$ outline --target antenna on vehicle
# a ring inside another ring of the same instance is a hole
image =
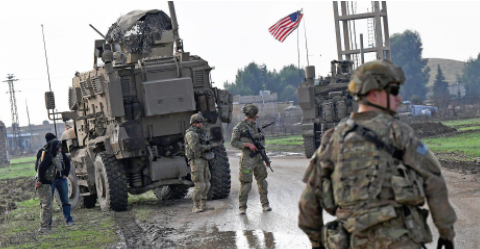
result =
[[[45,102],[49,118],[50,120],[50,112],[52,112],[54,116],[52,120],[53,120],[54,124],[55,135],[58,137],[56,124],[55,113],[55,103],[54,92],[52,91],[51,84],[49,69],[48,59],[47,54],[45,39],[44,34],[43,24],[41,24],[44,47],[46,63],[49,87],[50,92],[45,92]]]
[[[89,26],[101,36],[105,39],[106,39],[106,36],[104,35],[92,25],[90,23]]]

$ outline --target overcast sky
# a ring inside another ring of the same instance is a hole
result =
[[[168,14],[167,1],[18,1],[9,1],[1,0],[0,5],[0,19],[3,24],[2,38],[0,42],[1,53],[0,66],[0,77],[2,82],[8,74],[15,74],[18,80],[15,84],[17,103],[20,125],[28,125],[25,102],[28,101],[31,122],[36,125],[47,119],[43,93],[49,89],[43,48],[41,24],[44,24],[46,44],[49,58],[52,87],[55,92],[57,108],[62,111],[67,111],[67,92],[75,71],[86,71],[92,69],[93,61],[94,40],[102,38],[87,25],[91,24],[105,34],[112,23],[121,15],[136,9],[162,9]],[[223,81],[234,81],[237,70],[253,61],[260,64],[265,63],[270,70],[279,69],[288,64],[297,64],[297,32],[293,33],[282,43],[275,40],[268,32],[268,28],[282,18],[291,13],[303,8],[304,18],[300,28],[300,46],[301,68],[307,65],[305,46],[305,27],[307,36],[310,64],[316,66],[317,75],[326,75],[330,69],[329,62],[336,58],[336,43],[332,2],[328,1],[296,2],[186,2],[182,1],[175,4],[180,29],[179,33],[184,42],[184,50],[194,55],[198,55],[207,60],[216,69],[211,74],[216,87],[223,87]],[[479,2],[402,2],[387,2],[390,34],[401,32],[408,29],[417,30],[421,35],[424,48],[423,57],[428,58],[444,58],[465,61],[471,57],[476,57],[480,51],[480,32],[474,28],[478,20]],[[10,104],[7,83],[0,82],[0,118],[7,126],[11,126]],[[365,45],[367,41],[367,21],[356,22],[356,34],[364,33]],[[357,2],[357,13],[366,12],[371,2]]]

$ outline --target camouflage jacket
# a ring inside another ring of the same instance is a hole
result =
[[[203,155],[203,153],[208,151],[211,149],[208,135],[206,134],[204,130],[192,126],[186,131],[185,138],[185,145],[186,155],[189,160],[196,158],[201,158]]]
[[[249,149],[245,147],[245,143],[252,143],[253,145],[253,141],[248,137],[246,130],[250,130],[254,138],[258,141],[264,146],[265,144],[265,138],[262,129],[255,123],[257,122],[251,122],[246,119],[237,124],[234,128],[233,131],[231,143],[232,147],[238,148],[239,149],[243,151],[241,152],[250,152],[250,150]]]
[[[337,182],[349,177],[341,176],[350,172],[338,171],[338,167],[342,167],[343,159],[350,157],[350,161],[356,162],[359,166],[363,164],[367,165],[376,159],[379,166],[383,162],[393,162],[394,158],[384,151],[373,156],[364,154],[355,156],[355,151],[364,151],[365,146],[374,146],[372,142],[359,141],[349,148],[341,148],[349,150],[350,156],[340,150],[339,132],[346,121],[342,121],[336,128],[328,130],[324,135],[319,148],[311,160],[303,180],[307,184],[302,194],[299,205],[300,212],[299,217],[299,226],[309,237],[314,247],[320,245],[322,237],[321,232],[323,225],[322,211],[324,210],[338,216],[339,209],[327,210],[325,203],[329,201],[322,194],[322,188],[325,188],[324,182],[332,181],[334,195],[333,200],[335,206],[348,205],[349,195],[354,195],[360,189],[355,189],[343,193],[345,196],[338,196],[342,193],[335,193],[343,187]],[[357,124],[374,131],[379,139],[402,152],[400,163],[411,169],[423,179],[424,200],[426,199],[435,225],[438,229],[441,237],[452,240],[455,235],[453,228],[456,219],[456,215],[448,200],[448,194],[445,181],[441,174],[440,163],[433,154],[420,140],[409,126],[395,119],[391,116],[380,112],[371,111],[360,113],[352,113],[350,118]],[[396,202],[393,195],[391,178],[396,168],[391,163],[386,163],[385,171],[378,173],[379,178],[385,177],[380,184],[382,191],[368,196],[366,203],[378,201],[383,198],[387,201]],[[358,175],[351,177],[361,184],[370,182],[369,189],[380,180],[376,177],[367,180],[368,175],[360,180]],[[389,158],[390,161],[383,160],[382,157]],[[342,204],[337,203],[341,200]]]

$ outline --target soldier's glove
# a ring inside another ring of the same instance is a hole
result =
[[[445,239],[439,238],[438,242],[437,249],[442,249],[443,246],[445,246],[445,249],[454,249],[453,242],[449,240]]]

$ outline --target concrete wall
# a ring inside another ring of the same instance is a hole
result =
[[[9,156],[7,148],[7,142],[6,129],[5,125],[1,120],[0,123],[0,168],[9,166],[10,164],[9,160]]]

